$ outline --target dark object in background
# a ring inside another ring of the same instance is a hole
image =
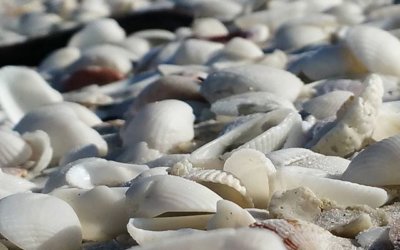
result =
[[[57,49],[65,46],[72,35],[77,31],[83,27],[81,26],[75,28],[58,32],[55,32],[43,37],[32,38],[25,42],[11,45],[0,46],[0,66],[11,65],[20,65],[35,66],[39,64],[48,54]],[[183,26],[190,26],[194,18],[189,14],[174,10],[151,10],[153,11],[138,12],[114,18],[125,31],[128,34],[141,30],[148,29],[164,29],[172,31]]]

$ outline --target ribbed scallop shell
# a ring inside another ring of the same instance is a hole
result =
[[[165,100],[146,105],[132,120],[127,122],[125,126],[120,133],[124,145],[132,145],[143,141],[147,142],[149,148],[157,149],[161,152],[166,152],[177,146],[178,144],[192,140],[194,136],[194,127],[193,129],[194,116],[192,112],[192,108],[187,104],[181,101],[175,100]]]
[[[250,92],[246,93],[235,95],[220,99],[213,103],[212,102],[211,110],[217,115],[233,116],[246,115],[253,113],[268,112],[276,109],[281,108],[295,109],[291,102],[283,98],[272,93],[266,92]]]
[[[282,70],[262,65],[255,65],[247,65],[223,69],[210,74],[202,84],[201,88],[201,92],[207,100],[213,102],[217,100],[231,95],[244,93],[251,91],[264,91],[273,93],[288,99],[290,101],[294,101],[298,96],[303,85],[301,80],[289,72]]]
[[[184,213],[188,214],[193,213],[212,213],[216,211],[216,202],[222,198],[209,189],[193,181],[180,177],[168,175],[156,175],[145,178],[135,179],[126,193],[126,202],[130,217],[144,217],[149,218],[168,213]]]
[[[81,226],[77,216],[73,209],[65,202],[55,197],[49,195],[32,193],[23,193],[6,197],[0,201],[0,233],[8,240],[17,246],[23,249],[51,250],[55,249],[66,250],[80,249],[82,237],[81,232]]]
[[[32,149],[29,144],[25,141],[16,133],[12,131],[8,132],[1,130],[0,131],[0,168],[11,167],[17,167],[26,162],[31,157],[32,153]]]
[[[371,186],[379,186],[400,185],[400,172],[398,163],[400,159],[400,135],[397,135],[378,142],[369,146],[352,160],[348,168],[343,174],[342,179],[344,180]]]
[[[400,41],[388,32],[377,28],[366,26],[355,26],[347,31],[345,39],[346,46],[349,48],[354,55],[370,72],[386,74],[400,76]]]

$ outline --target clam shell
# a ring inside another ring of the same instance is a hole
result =
[[[179,65],[192,64],[205,64],[215,53],[223,48],[223,45],[219,43],[208,41],[196,39],[190,39],[183,42],[182,43],[177,50],[177,51],[172,60],[175,64]]]
[[[269,183],[268,181],[269,175],[274,174],[276,170],[274,166],[271,161],[267,158],[260,152],[256,150],[250,149],[241,149],[234,152],[225,162],[223,170],[229,172],[237,177],[246,188],[248,194],[252,199],[256,208],[266,208],[268,204],[270,197]]]
[[[130,162],[136,164],[143,164],[157,159],[161,157],[162,155],[158,150],[150,149],[147,144],[146,142],[140,142],[138,143],[128,147],[124,148],[124,151],[117,157],[117,161],[122,162]]]
[[[227,35],[229,31],[228,30],[222,22],[217,19],[213,18],[197,18],[199,19],[195,19],[192,25],[192,31],[194,36],[202,38],[212,37],[219,36],[223,36]]]
[[[267,92],[250,92],[246,93],[235,95],[220,99],[213,103],[212,102],[211,111],[217,115],[232,116],[247,115],[253,113],[264,112],[268,112],[277,109],[282,108],[286,108],[295,110],[293,104],[289,101],[283,98],[271,93]]]
[[[292,74],[286,71],[262,65],[246,65],[224,69],[210,74],[202,84],[201,88],[201,92],[208,101],[213,102],[217,100],[231,95],[244,93],[251,91],[264,91],[273,93],[288,99],[290,101],[294,101],[300,93],[300,90],[303,85],[302,81]],[[286,91],[288,89],[291,91]]]
[[[400,62],[398,58],[400,58],[400,41],[388,32],[377,28],[366,26],[356,26],[349,29],[346,34],[345,39],[346,46],[347,46],[358,60],[371,72],[400,76]],[[385,44],[385,47],[380,45]]]
[[[149,104],[144,107],[132,120],[127,122],[127,123],[120,133],[124,146],[133,145],[142,141],[147,142],[150,148],[156,149],[162,152],[166,152],[179,145],[178,144],[192,140],[194,136],[194,131],[193,127],[194,117],[192,113],[192,108],[184,102],[176,100],[166,100]]]
[[[53,150],[50,144],[50,139],[48,135],[43,131],[40,130],[29,133],[24,133],[22,137],[30,146],[32,150],[32,154],[29,160],[34,162],[34,163],[30,170],[30,175],[33,176],[40,173],[43,170],[48,167],[51,161],[53,153]]]
[[[7,115],[12,122],[16,123],[28,112],[36,108],[47,104],[61,102],[63,97],[56,90],[52,89],[44,79],[35,71],[25,67],[13,66],[5,66],[0,71],[0,104]],[[30,82],[27,86],[26,82]]]
[[[274,40],[277,48],[284,50],[296,49],[311,45],[320,43],[325,41],[329,39],[329,34],[321,28],[319,27],[308,25],[300,25],[288,24],[282,26],[278,29]]]
[[[130,217],[144,217],[148,218],[158,216],[167,213],[171,213],[175,212],[180,213],[212,213],[216,211],[216,202],[222,198],[207,188],[197,183],[180,177],[167,175],[157,175],[145,178],[135,179],[126,193],[126,200]]]
[[[222,228],[236,228],[245,227],[250,225],[256,221],[249,212],[245,210],[236,204],[227,200],[221,200],[217,202],[217,209],[216,214],[212,216],[208,222],[207,226],[207,230],[210,230]]]
[[[342,176],[343,180],[349,181],[366,185],[377,186],[400,185],[397,160],[398,162],[398,152],[400,149],[400,136],[397,135],[378,142],[369,146],[352,160],[349,166]]]
[[[23,178],[5,173],[0,169],[0,199],[13,194],[18,193],[29,191],[32,189],[36,188],[35,184]]]
[[[211,64],[217,61],[224,61],[252,59],[260,58],[264,54],[262,50],[253,42],[249,40],[239,37],[235,37],[229,41],[221,51],[215,57],[211,58],[208,64]]]
[[[74,249],[80,249],[82,240],[81,227],[78,217],[72,208],[65,202],[55,197],[43,194],[24,193],[22,194],[16,194],[5,198],[0,201],[0,232],[4,237],[17,246],[23,249],[63,249],[67,250]]]
[[[73,188],[63,189],[57,189],[48,194],[63,200],[71,206],[77,215],[82,226],[82,237],[84,240],[101,241],[112,239],[121,234],[126,232],[126,224],[129,219],[125,205],[125,193],[128,188],[111,188],[104,186],[97,186],[90,190]]]
[[[30,145],[20,137],[18,133],[12,132],[13,131],[8,132],[0,130],[0,168],[13,167],[17,167],[28,161],[32,154],[32,149]]]

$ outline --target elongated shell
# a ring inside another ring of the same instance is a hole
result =
[[[25,67],[13,66],[2,67],[0,71],[0,104],[2,108],[7,114],[11,121],[15,123],[19,121],[26,113],[36,108],[47,104],[61,102],[63,98],[60,93],[50,87],[46,81],[35,71]]]
[[[17,167],[21,164],[25,163],[32,155],[32,149],[29,144],[22,139],[18,134],[12,131],[8,132],[0,130],[0,168],[9,167]]]
[[[157,175],[137,180],[134,180],[126,193],[126,198],[129,214],[134,217],[153,217],[170,212],[177,212],[188,213],[192,212],[212,213],[216,211],[216,202],[222,198],[207,188],[197,183],[180,177],[167,175]]]
[[[303,85],[302,81],[289,72],[282,70],[262,65],[246,65],[224,69],[210,74],[202,84],[201,88],[201,92],[208,101],[213,102],[217,100],[234,94],[238,94],[253,91],[264,91],[276,94],[288,99],[290,101],[294,101],[300,93],[300,90]]]
[[[159,150],[161,152],[166,152],[174,148],[180,143],[187,142],[193,139],[194,135],[194,127],[193,129],[194,116],[192,113],[192,108],[187,104],[181,101],[175,100],[165,100],[159,102],[148,104],[121,130],[120,134],[123,141],[124,145],[132,145],[144,141],[152,148]]]
[[[69,189],[57,189],[49,194],[63,200],[69,204],[74,210],[77,215],[82,226],[82,236],[84,240],[101,241],[111,239],[122,233],[126,232],[125,227],[129,218],[125,206],[125,193],[128,188],[109,188],[105,186],[99,186],[89,190],[85,189],[67,188]]]
[[[396,135],[373,144],[368,147],[354,158],[347,169],[343,174],[342,179],[344,180],[371,186],[379,186],[400,185],[399,165],[397,164],[399,160],[400,140],[400,136]]]
[[[236,204],[232,202],[225,200],[221,200],[217,202],[217,209],[216,214],[211,217],[209,221],[207,226],[207,230],[222,228],[236,228],[245,227],[255,222],[255,220],[248,211],[245,210]]]
[[[347,31],[345,39],[346,46],[347,46],[358,60],[371,72],[400,76],[400,41],[388,32],[381,29],[368,26],[355,26]]]
[[[43,250],[62,249],[67,250],[80,249],[82,237],[81,232],[81,226],[78,217],[72,208],[65,202],[55,197],[43,194],[24,193],[22,194],[16,194],[5,198],[0,201],[0,232],[3,236],[14,244],[23,249],[37,249]]]

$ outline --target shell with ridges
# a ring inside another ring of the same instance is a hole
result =
[[[16,133],[11,131],[9,132],[0,130],[0,168],[11,167],[15,167],[19,166],[27,161],[31,157],[32,153],[32,149],[29,144],[25,141]]]

